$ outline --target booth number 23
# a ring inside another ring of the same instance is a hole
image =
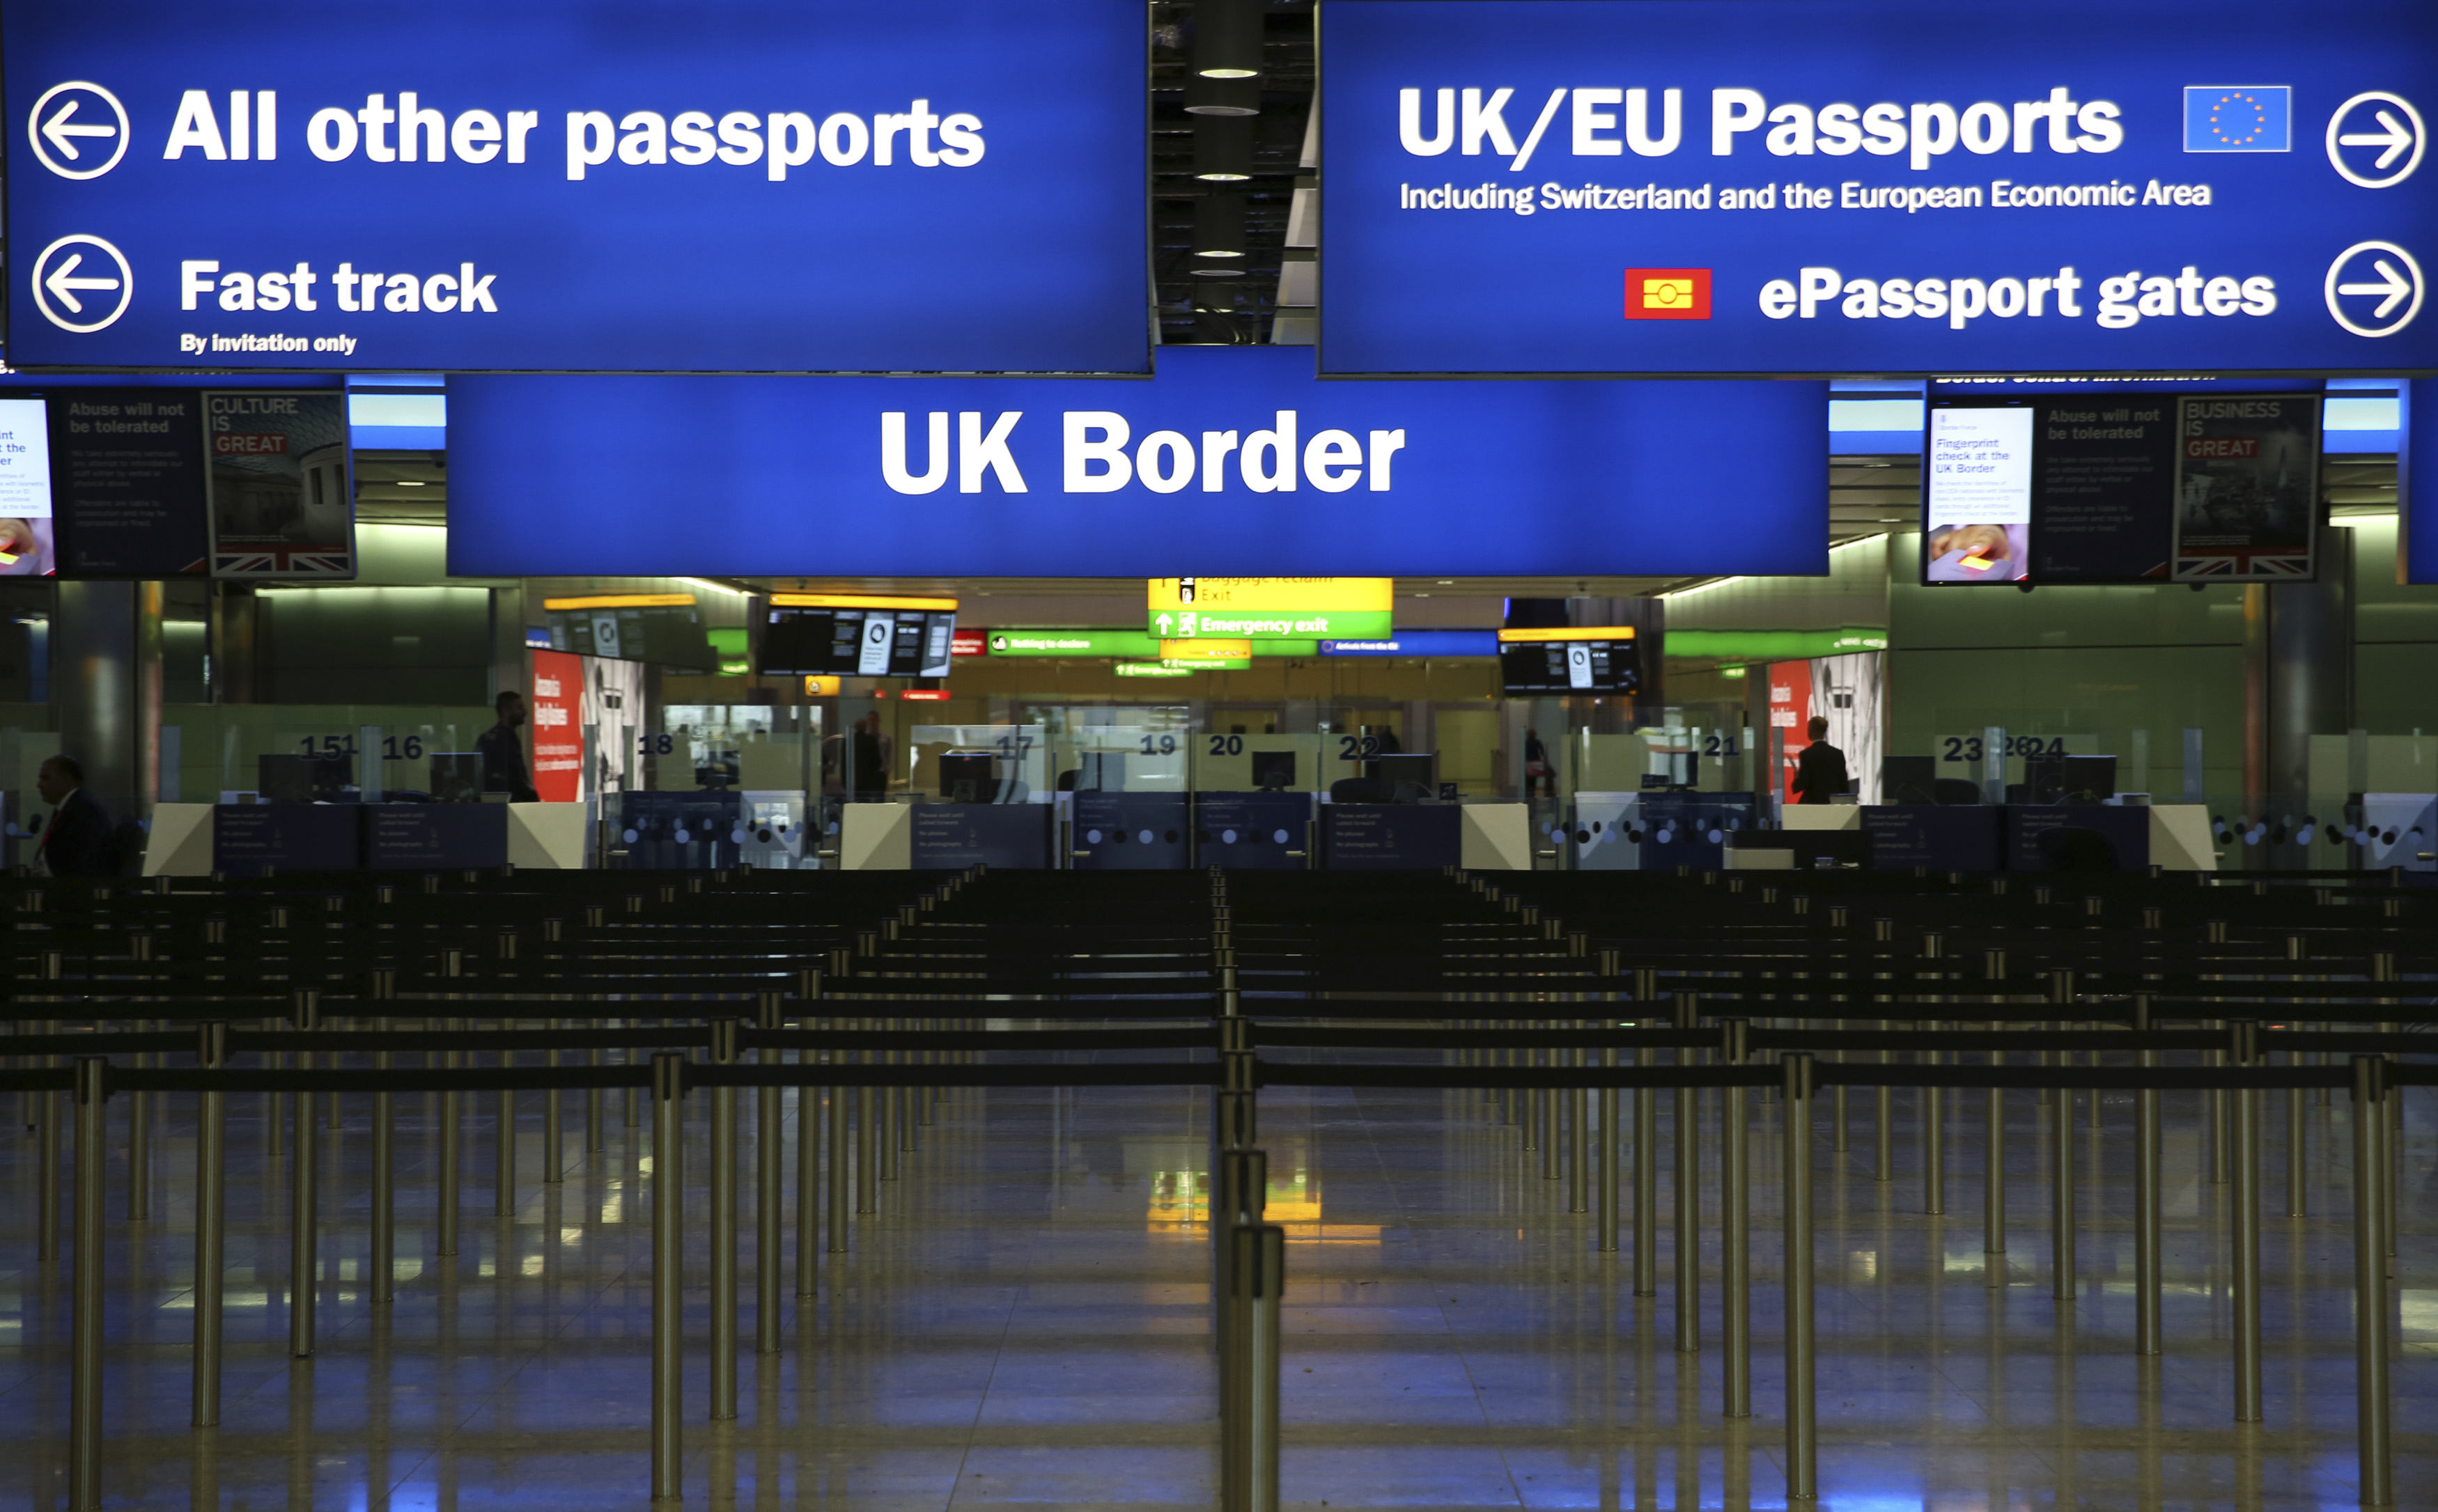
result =
[[[2044,739],[2036,735],[2006,736],[2005,754],[2009,757],[2060,757],[2066,754],[2062,737]],[[1984,759],[1985,744],[1982,736],[1944,737],[1941,760],[1948,762],[1976,763]]]

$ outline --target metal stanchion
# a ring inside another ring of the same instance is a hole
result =
[[[1622,1171],[1618,1156],[1623,1143],[1619,1124],[1621,1089],[1612,1084],[1600,1089],[1599,1121],[1600,1153],[1598,1166],[1598,1247],[1601,1253],[1614,1253],[1619,1249],[1619,1211]],[[1615,1068],[1618,1063],[1615,1046],[1602,1048],[1600,1064],[1605,1068]]]
[[[545,1113],[542,1150],[543,1171],[542,1180],[545,1186],[562,1184],[564,1164],[562,1121],[563,1117],[563,1099],[559,1088],[553,1086],[544,1091]],[[545,1053],[545,1065],[554,1069],[561,1064],[560,1051],[554,1046]],[[553,1018],[545,1021],[547,1028],[555,1032],[563,1027],[563,1020]]]
[[[380,1090],[374,1095],[372,1139],[372,1183],[368,1266],[369,1300],[373,1305],[390,1304],[395,1297],[395,1173],[394,1093]],[[375,1053],[374,1064],[377,1071],[393,1068],[393,1052],[383,1049]],[[393,1022],[385,1016],[372,1020],[375,1032],[388,1032]]]
[[[1883,1083],[1875,1089],[1875,1158],[1874,1180],[1882,1183],[1891,1182],[1893,1177],[1893,1088]],[[1882,1049],[1878,1054],[1879,1063],[1883,1065],[1894,1063],[1894,1051]],[[1881,1020],[1878,1025],[1882,1033],[1890,1029],[1892,1021]]]
[[[2359,1502],[2363,1506],[2377,1507],[2394,1504],[2394,1476],[2387,1342],[2391,1307],[2386,1266],[2389,1185],[2385,1169],[2386,1137],[2384,1061],[2375,1056],[2353,1057],[2355,1303]]]
[[[2136,1354],[2152,1357],[2162,1352],[2161,1289],[2161,1171],[2162,1152],[2158,1089],[2146,1085],[2136,1092],[2135,1184]],[[2137,993],[2133,1000],[2132,1028],[2145,1033],[2151,1028],[2149,995]],[[2138,1052],[2138,1065],[2153,1069],[2159,1064],[2157,1050],[2146,1048]]]
[[[192,1426],[211,1427],[220,1421],[225,1222],[225,1093],[207,1089],[199,1097],[197,1140],[197,1205],[194,1276]],[[198,1064],[208,1071],[226,1066],[227,1025],[208,1022],[200,1028]]]
[[[2005,1108],[2004,1088],[1993,1086],[1988,1089],[1985,1133],[1985,1285],[1992,1287],[2005,1286]],[[1988,1062],[1993,1067],[2004,1064],[2004,1052],[1991,1051]]]
[[[1920,1112],[1925,1215],[1938,1216],[1944,1214],[1944,1166],[1943,1087],[1924,1086],[1918,1092],[1918,1107]],[[1940,1064],[1941,1057],[1937,1050],[1923,1051],[1922,1064],[1933,1065]],[[1934,1020],[1923,1027],[1936,1031],[1939,1024]]]
[[[98,1512],[100,1499],[104,1253],[103,1249],[104,1151],[107,1064],[99,1057],[77,1057],[73,1063],[75,1120],[69,1457],[69,1505],[72,1512]]]
[[[653,1206],[651,1496],[656,1503],[680,1501],[682,1469],[682,1156],[681,1137],[683,1057],[674,1052],[661,1051],[652,1055],[653,1133]]]
[[[857,1147],[856,1209],[858,1214],[876,1213],[877,1184],[879,1169],[877,1150],[886,1135],[879,1087],[867,1085],[855,1089],[860,1116]],[[869,1062],[877,1059],[870,1052],[861,1052],[857,1059]],[[868,1029],[873,1021],[864,1019],[861,1023]]]
[[[127,1215],[130,1222],[147,1221],[150,1216],[150,1106],[147,1093],[132,1090],[125,1095],[128,1106],[129,1152]],[[138,958],[150,958],[150,938],[139,934],[133,940]],[[150,1056],[140,1052],[132,1058],[132,1064],[140,1067],[150,1064]],[[143,1028],[142,1021],[136,1021],[136,1028]]]
[[[460,1094],[451,1088],[441,1093],[438,1163],[436,1252],[439,1257],[454,1257],[459,1252],[461,1140],[462,1136]],[[460,1052],[453,1048],[443,1052],[442,1068],[456,1069],[461,1063]],[[452,1034],[462,1030],[462,1020],[443,1020],[443,1029]],[[454,1268],[444,1265],[439,1268],[444,1280],[451,1275]]]
[[[755,1088],[757,1125],[754,1159],[756,1182],[756,1349],[760,1355],[780,1352],[781,1285],[783,1222],[782,1089],[774,1084]],[[768,1032],[780,1029],[784,1005],[780,993],[762,993],[757,1003],[757,1027]],[[782,1053],[768,1047],[756,1050],[757,1064],[777,1064]]]
[[[495,1218],[513,1219],[516,1209],[516,1090],[503,1087],[496,1094],[495,1134]],[[499,1064],[503,1069],[514,1066],[515,1051],[503,1049],[499,1056]],[[513,1029],[516,1026],[514,1019],[502,1020],[502,1029]]]
[[[1219,1346],[1223,1398],[1232,1388],[1232,1372],[1238,1363],[1226,1344],[1231,1337],[1233,1232],[1240,1226],[1263,1222],[1266,1193],[1266,1153],[1261,1150],[1230,1149],[1218,1153],[1208,1213],[1212,1238],[1213,1337]]]
[[[2299,1219],[2306,1216],[2306,1154],[2305,1106],[2306,1094],[2302,1086],[2288,1088],[2286,1095],[2286,1175],[2287,1218]],[[2292,1051],[2287,1057],[2288,1067],[2300,1067],[2305,1062],[2305,1052]]]
[[[1784,1286],[1788,1500],[1810,1501],[1817,1498],[1814,1327],[1812,1175],[1808,1134],[1813,1093],[1814,1065],[1810,1052],[1790,1051],[1781,1061],[1788,1115],[1784,1130]]]
[[[1681,1085],[1672,1089],[1672,1130],[1675,1175],[1672,1217],[1675,1257],[1674,1281],[1677,1351],[1696,1353],[1700,1347],[1698,1089]],[[1698,994],[1681,992],[1676,998],[1677,1028],[1690,1028],[1698,1013]],[[1679,1065],[1689,1064],[1691,1051],[1681,1046],[1675,1052]]]
[[[1748,1226],[1749,1212],[1747,1127],[1748,1099],[1746,1087],[1736,1085],[1722,1089],[1722,1221],[1723,1415],[1733,1418],[1751,1416],[1751,1382]],[[1749,1060],[1749,1020],[1725,1021],[1722,1058],[1731,1065],[1743,1066]]]
[[[1222,1512],[1275,1512],[1279,1505],[1279,1312],[1283,1285],[1284,1230],[1275,1224],[1240,1225],[1232,1231],[1230,1331],[1228,1345],[1234,1355],[1233,1390],[1222,1400]]]
[[[2234,1222],[2231,1297],[2234,1329],[2235,1422],[2257,1422],[2263,1419],[2262,1385],[2259,1201],[2259,1089],[2247,1087],[2234,1090],[2233,1100],[2234,1124],[2232,1160]],[[2258,1064],[2259,1024],[2248,1021],[2235,1023],[2235,1064],[2248,1067]]]
[[[828,1100],[825,1116],[828,1152],[828,1251],[835,1255],[848,1251],[850,1182],[849,1152],[848,1088],[835,1085],[825,1089]],[[832,1063],[841,1060],[843,1052],[832,1051]]]
[[[2051,1199],[2053,1300],[2069,1303],[2076,1295],[2076,1209],[2075,1173],[2074,1125],[2071,1116],[2072,1090],[2061,1088],[2061,1099],[2051,1128],[2053,1174]],[[2100,1095],[2095,1087],[2089,1092],[2094,1106]]]
[[[1568,1190],[1570,1214],[1588,1211],[1586,1161],[1589,1142],[1590,1094],[1588,1088],[1578,1086],[1568,1096],[1568,1115],[1571,1125],[1568,1137]],[[1588,1053],[1579,1046],[1571,1053],[1572,1064],[1579,1068],[1588,1064]],[[1583,1028],[1583,1021],[1575,1020],[1574,1027]]]
[[[317,1094],[300,1088],[292,1102],[294,1147],[292,1158],[292,1249],[289,1343],[292,1358],[309,1358],[315,1349],[315,1308],[318,1300],[318,1143],[314,1136]],[[294,993],[292,1018],[295,1029],[308,1032],[318,1029],[318,992],[301,989]],[[308,1049],[297,1056],[298,1067],[309,1072],[315,1068],[316,1055]]]
[[[737,1235],[735,1087],[720,1084],[712,1089],[710,1199],[711,1206],[711,1373],[710,1417],[716,1422],[736,1417]],[[738,1021],[724,1018],[712,1020],[711,1064],[725,1066],[736,1064]]]
[[[1656,1296],[1656,1168],[1657,1092],[1646,1085],[1633,1092],[1635,1124],[1634,1148],[1634,1199],[1633,1245],[1634,1292],[1636,1296]],[[1634,1052],[1634,1064],[1639,1068],[1651,1064],[1649,1048],[1638,1046]]]

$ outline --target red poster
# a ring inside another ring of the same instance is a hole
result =
[[[581,659],[576,654],[539,649],[533,651],[533,688],[529,702],[532,730],[533,779],[538,796],[545,802],[572,802],[580,800],[583,756],[581,727],[576,717],[584,684]]]
[[[1784,803],[1795,803],[1798,797],[1790,790],[1799,756],[1810,742],[1807,723],[1813,712],[1811,664],[1809,660],[1771,662],[1768,667],[1769,690],[1769,727],[1782,742],[1782,759],[1776,782],[1777,791]]]

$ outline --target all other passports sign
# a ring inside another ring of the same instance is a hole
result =
[[[2040,5],[1919,0],[1338,0],[1322,10],[1328,236],[1320,349],[1326,373],[2197,372],[2395,370],[2438,364],[2438,312],[2425,309],[2426,280],[2438,270],[2438,167],[2424,150],[2438,95],[2438,9],[2421,0],[2338,0],[2305,8],[2255,0],[2064,0]]]
[[[20,4],[5,10],[10,362],[20,367],[437,369],[1145,371],[1143,12],[1121,0],[1016,6],[971,0],[876,8],[826,0],[717,0],[652,9],[551,0],[513,5],[435,0],[405,9],[259,0],[238,12],[157,0]]]

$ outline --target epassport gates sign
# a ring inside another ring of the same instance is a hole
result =
[[[1887,0],[1335,0],[1323,10],[1325,200],[1321,358],[1325,373],[2215,372],[2390,370],[2438,365],[2438,321],[2424,293],[2438,266],[2438,185],[2426,145],[2438,97],[2438,7],[2400,0],[2341,0],[2308,7],[2235,0],[2026,5]]]

